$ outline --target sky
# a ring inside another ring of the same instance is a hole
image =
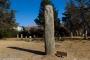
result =
[[[10,0],[11,5],[11,9],[17,10],[16,11],[16,22],[19,23],[20,26],[31,26],[36,25],[34,21],[34,19],[38,16],[40,5],[41,0]],[[61,14],[64,12],[66,3],[66,0],[52,0],[52,2],[53,2],[55,6],[58,11],[59,14],[58,15],[59,18],[61,19],[63,15]]]

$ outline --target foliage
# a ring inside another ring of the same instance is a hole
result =
[[[58,17],[58,12],[51,1],[49,0],[41,0],[41,3],[39,13],[38,17],[34,20],[37,25],[42,26],[44,27],[45,23],[44,10],[45,12],[45,6],[48,5],[48,4],[53,6],[54,16],[54,21],[55,27],[55,31],[58,32],[58,28],[60,27],[60,19]]]
[[[43,37],[43,34],[44,30],[40,27],[42,26],[38,26],[36,29],[36,27],[32,27],[30,30],[30,33],[32,37]]]
[[[17,25],[17,23],[15,21],[15,11],[10,9],[10,4],[9,0],[1,0],[0,3],[0,37],[8,37],[12,35],[12,33],[13,35],[15,31],[12,30],[14,26],[15,28]]]
[[[9,30],[3,29],[5,30],[0,30],[0,38],[7,38],[16,37],[18,33],[18,31],[13,30]]]
[[[79,35],[83,34],[85,30],[86,28],[86,30],[90,30],[89,28],[90,24],[90,18],[89,20],[90,14],[90,0],[69,0],[69,2],[67,4],[66,11],[65,9],[64,16],[66,17],[63,17],[63,21],[65,26],[66,27],[72,32],[73,32],[74,35]],[[76,33],[77,33],[78,34],[76,34]]]

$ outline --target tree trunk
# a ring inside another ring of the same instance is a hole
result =
[[[50,5],[46,5],[45,8],[45,51],[47,55],[54,55],[55,53],[55,45],[54,32],[54,18],[53,7]]]

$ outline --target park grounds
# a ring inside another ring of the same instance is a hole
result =
[[[44,47],[44,43],[43,38],[32,38],[32,41],[27,38],[28,39],[24,38],[23,39],[19,38],[5,38],[0,40],[0,60],[90,60],[90,40],[88,36],[88,39],[84,39],[79,37],[80,38],[76,37],[71,38],[69,37],[63,37],[62,39],[60,38],[56,38],[56,43],[55,48],[56,46],[56,51],[59,51],[60,55],[61,56],[54,55],[56,56],[49,56],[45,55],[44,50],[45,50]]]

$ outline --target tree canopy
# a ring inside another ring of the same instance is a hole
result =
[[[40,9],[39,8],[39,13],[36,19],[34,20],[36,24],[44,27],[45,23],[45,19],[44,14],[45,10],[45,6],[48,5],[48,4],[53,6],[54,16],[54,18],[55,30],[57,33],[59,26],[60,28],[60,19],[58,17],[58,12],[54,6],[54,5],[51,0],[41,0]]]
[[[89,30],[90,22],[90,18],[89,20],[90,14],[90,0],[69,0],[69,2],[67,4],[66,11],[65,9],[64,16],[66,17],[63,17],[63,20],[66,27],[72,32],[73,32],[73,33],[75,36],[77,31],[80,36],[81,32],[83,34],[85,30]]]

